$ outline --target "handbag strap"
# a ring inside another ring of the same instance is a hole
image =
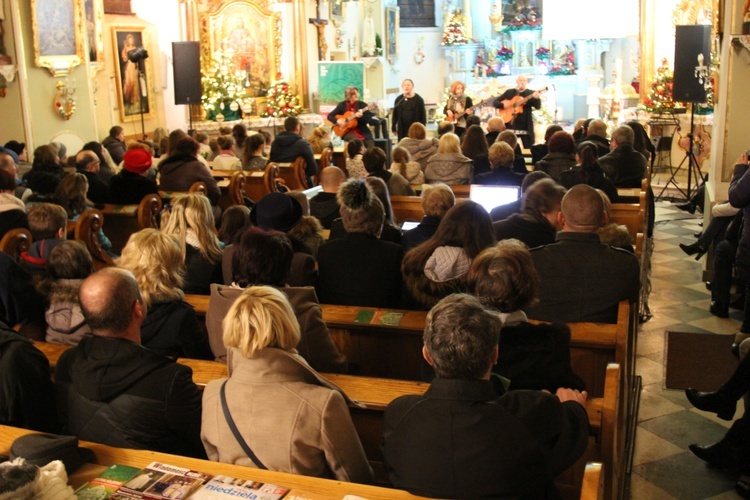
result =
[[[223,413],[229,427],[238,443],[239,443],[245,453],[258,468],[268,470],[266,466],[260,461],[246,442],[238,430],[230,413],[228,407],[225,394],[225,387],[227,380],[225,380],[220,389],[220,396]]]

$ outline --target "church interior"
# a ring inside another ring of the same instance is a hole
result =
[[[221,128],[243,123],[249,130],[278,135],[287,116],[298,116],[305,139],[318,126],[331,126],[326,117],[344,97],[346,86],[360,87],[360,100],[373,104],[375,115],[389,119],[406,78],[425,102],[428,136],[436,136],[453,82],[462,81],[484,128],[496,111],[491,101],[515,85],[518,75],[527,75],[529,88],[540,91],[542,106],[532,113],[537,142],[542,142],[548,125],[559,125],[571,134],[580,119],[603,119],[610,132],[627,121],[641,122],[656,148],[647,186],[655,199],[652,235],[644,234],[644,211],[640,211],[642,245],[639,251],[648,288],[630,313],[628,355],[617,354],[626,381],[617,387],[620,415],[608,422],[605,385],[597,396],[599,440],[610,439],[608,467],[592,488],[598,498],[669,499],[734,499],[737,476],[708,466],[688,451],[688,444],[717,442],[732,424],[691,407],[683,392],[668,385],[668,331],[733,338],[743,320],[742,311],[731,310],[725,319],[710,314],[711,294],[705,283],[713,281],[713,255],[696,262],[678,247],[709,226],[712,206],[726,202],[736,159],[750,148],[750,99],[743,98],[750,80],[750,2],[743,0],[403,0],[0,0],[0,142],[21,141],[30,155],[37,146],[62,142],[73,156],[89,141],[103,141],[115,125],[123,128],[126,142],[153,138],[156,128],[202,132],[215,139]],[[700,27],[707,51],[679,75],[676,61],[686,48],[676,30],[684,26]],[[313,498],[332,498],[347,490],[279,478]],[[699,81],[700,99],[685,103],[671,97],[679,78]],[[565,498],[577,498],[586,479],[581,466],[562,481]],[[411,498],[406,492],[362,488],[351,493],[368,498]],[[706,198],[689,215],[675,206],[689,201],[702,183]],[[333,155],[341,154],[346,144],[333,134]],[[395,148],[396,136],[376,138]],[[633,205],[644,204],[636,188]],[[5,454],[6,439],[0,439],[0,455]],[[604,437],[608,423],[616,430]]]

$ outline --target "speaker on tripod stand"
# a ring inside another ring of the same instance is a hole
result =
[[[676,26],[675,47],[675,63],[672,94],[674,102],[691,102],[691,115],[690,128],[688,132],[689,146],[685,157],[674,171],[658,197],[662,199],[662,195],[671,183],[688,201],[705,181],[701,172],[694,150],[694,131],[695,105],[706,102],[707,91],[703,81],[710,76],[700,74],[699,70],[703,65],[707,72],[711,57],[710,52],[710,43],[711,25],[683,25]],[[685,191],[678,185],[675,178],[687,161],[687,185]]]

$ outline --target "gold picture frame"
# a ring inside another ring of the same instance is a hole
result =
[[[397,7],[387,7],[385,10],[386,26],[385,49],[385,55],[388,60],[392,62],[398,58],[399,48],[399,23],[400,9]]]
[[[104,57],[103,24],[104,13],[103,10],[103,2],[95,0],[82,0],[83,6],[83,21],[88,42],[88,49],[87,60],[93,76],[104,67]]]
[[[38,67],[49,69],[53,77],[69,75],[73,68],[84,62],[84,48],[81,4],[79,0],[31,0],[32,27],[35,63]]]
[[[216,4],[208,11],[202,14],[200,19],[201,35],[201,62],[204,74],[209,74],[215,53],[232,51],[233,71],[245,72],[246,92],[248,97],[265,97],[267,90],[279,76],[281,51],[281,14],[269,9],[267,3],[262,1],[239,0],[222,4]]]
[[[154,110],[153,93],[151,89],[152,69],[148,58],[137,64],[129,60],[128,53],[132,50],[142,47],[148,50],[150,45],[145,26],[112,26],[113,49],[118,105],[121,122],[140,120],[141,109],[145,120],[151,118],[155,115]],[[139,73],[139,63],[143,73],[143,82],[140,82]]]

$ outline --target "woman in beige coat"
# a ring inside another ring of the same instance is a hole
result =
[[[247,288],[231,307],[224,321],[224,341],[228,351],[229,378],[208,382],[203,395],[201,438],[209,460],[351,482],[371,483],[373,475],[351,419],[347,405],[350,401],[341,390],[318,375],[296,352],[295,348],[300,339],[300,329],[285,294],[274,288],[262,286]],[[231,418],[239,434],[234,434],[228,423]],[[222,407],[222,396],[225,396],[226,412]]]

